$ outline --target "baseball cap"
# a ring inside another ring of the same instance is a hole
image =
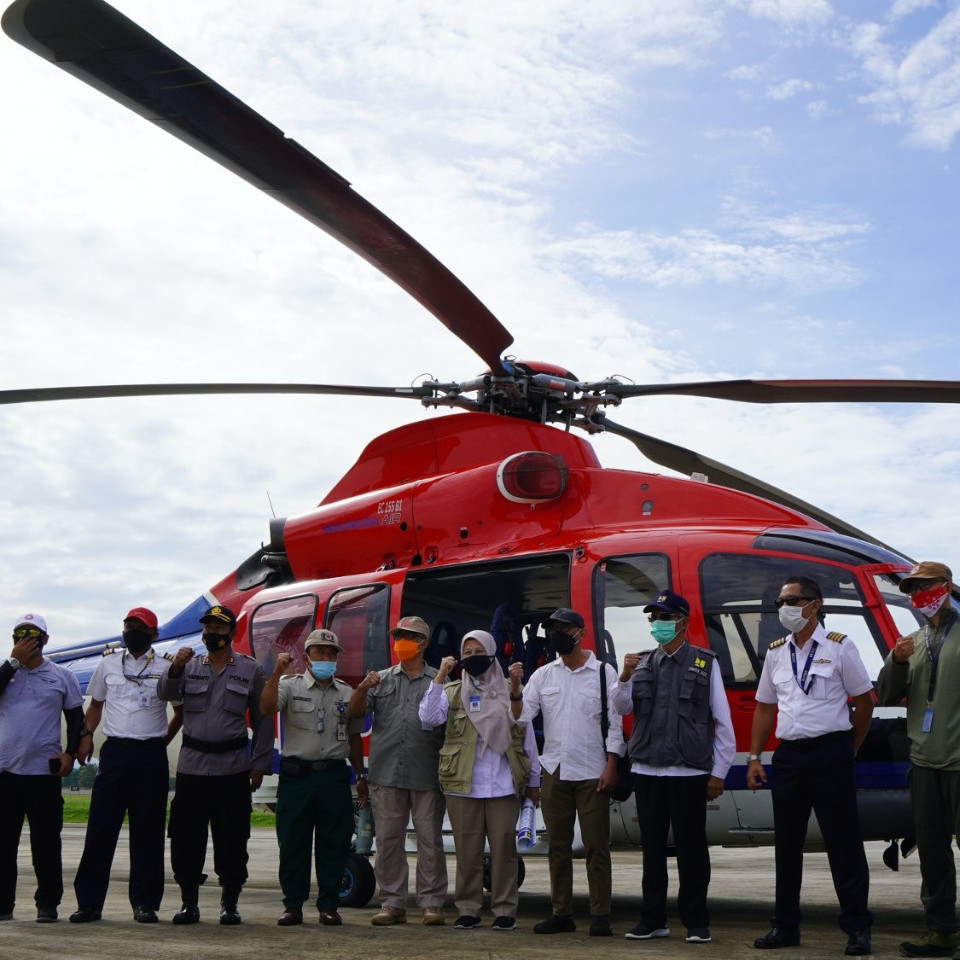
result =
[[[31,626],[40,630],[43,634],[47,634],[47,625],[45,620],[40,614],[26,613],[17,619],[13,627],[14,630],[22,626]]]
[[[317,629],[310,633],[304,644],[304,651],[311,647],[318,646],[326,646],[334,648],[339,652],[343,652],[343,648],[340,644],[336,635],[332,631],[325,629]]]
[[[557,608],[548,619],[552,621],[565,624],[574,625],[580,628],[584,628],[584,621],[582,616],[575,611],[569,608]]]
[[[949,567],[942,563],[933,561],[921,561],[915,565],[898,585],[901,592],[906,593],[915,581],[927,579],[940,579],[952,581],[952,573]]]
[[[417,634],[425,638],[429,638],[430,634],[430,629],[426,622],[421,618],[416,616],[403,617],[397,622],[396,626],[389,631],[389,635],[392,636],[399,632],[407,632]]]
[[[158,619],[155,613],[144,607],[137,607],[130,610],[124,618],[124,621],[133,619],[138,620],[150,629],[156,630],[158,627]]]
[[[658,610],[676,615],[689,616],[690,608],[688,601],[682,596],[669,590],[665,590],[658,594],[654,601],[643,608],[643,613],[649,613],[654,610]]]
[[[232,610],[220,605],[215,605],[210,607],[200,619],[199,623],[214,622],[224,623],[232,627],[236,626],[236,617]]]

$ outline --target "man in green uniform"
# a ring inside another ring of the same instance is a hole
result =
[[[302,906],[310,894],[310,852],[313,844],[318,888],[316,903],[322,925],[339,925],[343,922],[338,912],[340,885],[354,830],[354,821],[348,761],[356,773],[359,804],[366,805],[368,798],[361,743],[362,719],[349,720],[347,710],[354,689],[335,677],[338,654],[343,651],[335,634],[326,629],[312,631],[303,646],[308,669],[292,676],[282,676],[294,658],[288,653],[281,653],[261,695],[260,708],[265,715],[281,712],[283,725],[282,748],[276,814],[276,826],[280,851],[279,876],[285,909],[276,923],[289,927],[303,922]]]

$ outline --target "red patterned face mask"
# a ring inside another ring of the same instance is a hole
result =
[[[928,589],[913,593],[910,597],[911,605],[926,616],[931,618],[947,600],[948,592],[944,583]]]

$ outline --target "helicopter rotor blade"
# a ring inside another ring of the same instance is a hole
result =
[[[408,398],[417,400],[434,396],[435,390],[428,386],[380,387],[348,385],[280,383],[181,383],[169,384],[93,385],[83,386],[32,388],[0,390],[0,405],[9,404],[123,397],[193,395],[254,394],[305,394]]]
[[[653,462],[688,476],[698,472],[708,477],[709,482],[764,498],[800,512],[841,534],[874,544],[892,553],[899,553],[895,549],[849,523],[789,493],[731,467],[691,450],[612,422],[604,416],[596,416],[592,419],[607,432],[629,439],[644,456]]]
[[[667,384],[657,385],[605,383],[602,387],[609,393],[622,398],[662,395],[686,395],[753,403],[867,402],[907,402],[960,403],[960,381],[894,380],[761,380],[741,379],[737,380]]]
[[[318,226],[379,269],[425,307],[496,372],[502,372],[500,357],[514,338],[472,292],[434,256],[350,187],[349,182],[180,56],[102,0],[15,0],[2,17],[3,30],[14,40],[192,146]]]

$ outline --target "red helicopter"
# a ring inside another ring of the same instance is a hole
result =
[[[731,703],[740,750],[723,795],[709,806],[710,841],[728,846],[772,843],[773,825],[769,794],[745,789],[745,760],[757,681],[766,649],[782,632],[773,602],[785,577],[801,574],[820,583],[831,628],[855,641],[873,676],[896,637],[916,627],[917,618],[896,587],[911,560],[852,525],[732,467],[626,426],[607,414],[632,398],[675,394],[755,403],[860,402],[959,402],[960,381],[741,380],[659,385],[629,383],[617,378],[584,381],[563,366],[506,357],[514,337],[446,267],[351,188],[348,182],[219,85],[102,0],[16,0],[3,15],[3,28],[13,39],[184,141],[335,237],[407,291],[482,359],[487,371],[464,382],[428,380],[404,387],[286,383],[194,383],[34,388],[0,391],[2,403],[186,394],[295,393],[404,399],[459,411],[454,415],[412,423],[375,438],[314,511],[270,523],[269,541],[161,628],[161,639],[173,646],[196,640],[198,611],[214,600],[241,612],[238,645],[268,665],[279,649],[301,654],[303,639],[318,625],[334,630],[346,647],[340,672],[350,683],[390,662],[387,628],[401,616],[416,613],[432,625],[430,660],[456,650],[465,631],[481,627],[494,633],[503,664],[521,659],[530,670],[551,655],[544,642],[543,621],[558,605],[580,609],[588,622],[586,642],[614,664],[622,653],[653,646],[641,608],[667,586],[693,600],[691,639],[716,651]],[[902,712],[879,710],[857,766],[863,837],[894,841],[909,837],[913,827],[906,790],[907,747]],[[603,433],[623,437],[649,459],[690,479],[602,467],[587,437]],[[58,654],[84,681],[110,639],[72,647]],[[639,831],[630,805],[611,804],[614,842],[639,843]],[[811,827],[807,845],[816,849],[820,835]],[[895,864],[896,844],[885,859]]]

